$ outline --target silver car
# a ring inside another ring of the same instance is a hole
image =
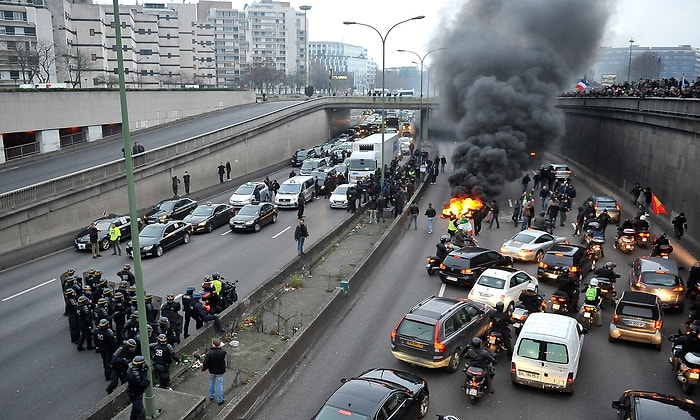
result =
[[[255,201],[255,189],[259,192],[260,201],[269,201],[269,190],[267,186],[264,182],[248,182],[240,186],[236,190],[229,198],[229,204],[236,208],[242,208],[244,205],[251,204]]]
[[[513,259],[523,261],[533,261],[540,262],[548,250],[553,246],[557,244],[568,244],[566,237],[558,237],[543,231],[532,229],[528,229],[517,233],[511,238],[503,243],[500,249],[501,254],[512,257]]]

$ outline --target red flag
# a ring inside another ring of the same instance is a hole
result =
[[[662,203],[654,193],[652,193],[652,210],[654,214],[662,214],[668,216],[669,214]]]

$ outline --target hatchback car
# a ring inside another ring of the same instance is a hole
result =
[[[176,199],[164,200],[155,205],[145,216],[147,223],[164,223],[167,221],[172,219],[181,220],[189,214],[197,207],[197,202],[189,198],[180,198]]]
[[[393,419],[397,420],[423,418],[427,414],[429,406],[429,393],[427,381],[410,373],[399,370],[377,368],[368,370],[357,377],[341,379],[342,384],[329,398],[313,418],[317,420],[360,419]]]
[[[643,292],[625,291],[618,300],[609,329],[609,341],[614,342],[618,340],[623,340],[653,344],[657,350],[661,349],[663,338],[661,330],[663,323],[663,313],[660,299],[655,295]]]
[[[545,254],[553,245],[560,244],[568,244],[566,237],[555,236],[543,231],[532,229],[528,229],[517,233],[511,238],[503,243],[500,249],[501,254],[512,257],[515,260],[541,262]]]
[[[337,186],[331,194],[329,198],[329,208],[345,209],[348,207],[348,203],[347,196],[348,191],[356,188],[358,186],[355,184],[342,184]]]
[[[570,272],[578,273],[580,281],[589,273],[595,269],[596,261],[593,255],[586,247],[575,245],[566,245],[560,244],[552,247],[545,255],[543,259],[539,264],[537,272],[537,276],[538,280],[556,280],[561,272],[563,268],[568,268]]]
[[[440,278],[443,283],[457,284],[464,286],[469,286],[473,285],[478,277],[488,268],[503,267],[512,267],[513,261],[512,257],[504,256],[495,251],[484,248],[476,247],[465,247],[451,251],[440,266]]]
[[[550,168],[551,167],[555,177],[555,179],[566,179],[571,177],[572,173],[572,172],[568,165],[560,163],[556,163],[554,164],[550,164]]]
[[[324,168],[328,166],[329,162],[327,158],[310,158],[312,159],[307,159],[303,162],[299,171],[299,175],[310,175],[313,170],[320,168]]]
[[[415,305],[398,323],[390,336],[392,354],[397,359],[408,363],[430,368],[444,368],[450,372],[456,372],[459,368],[463,354],[467,351],[472,338],[484,336],[488,331],[490,324],[490,316],[493,310],[490,306],[469,300],[459,300],[432,296]]]
[[[130,221],[129,216],[121,216],[114,214],[107,214],[104,216],[94,221],[98,230],[98,242],[100,250],[106,250],[110,247],[109,232],[109,228],[113,222],[120,231],[122,240],[131,238]],[[74,238],[74,246],[76,250],[91,250],[91,244],[89,236],[88,227],[86,227],[79,232]]]
[[[593,207],[595,210],[596,217],[600,216],[603,210],[607,210],[608,215],[610,216],[614,224],[619,224],[620,220],[620,207],[618,203],[615,198],[608,196],[591,196],[585,202],[593,202]]]
[[[234,211],[232,206],[227,204],[219,204],[208,203],[198,206],[187,216],[183,220],[183,221],[192,225],[192,232],[195,233],[202,232],[211,233],[214,229],[223,225],[227,224]]]
[[[263,182],[247,182],[247,183],[239,186],[229,198],[229,204],[236,208],[240,208],[245,205],[250,204],[256,201],[255,199],[256,191],[260,201],[269,201],[270,195],[267,185]]]
[[[159,257],[163,255],[164,251],[180,244],[188,244],[190,240],[191,225],[182,221],[168,221],[170,222],[146,225],[139,234],[139,240],[140,252],[142,256],[152,255]],[[133,244],[130,240],[126,248],[127,254],[133,258]]]
[[[468,294],[468,298],[473,301],[484,303],[489,305],[495,308],[497,302],[503,302],[506,311],[510,316],[514,309],[521,292],[531,283],[538,287],[538,280],[526,272],[518,269],[502,267],[504,268],[487,269],[481,274]]]
[[[660,298],[664,307],[682,310],[685,303],[685,289],[683,281],[679,275],[677,266],[674,260],[669,260],[657,257],[640,257],[632,264],[629,280],[630,290],[642,291],[654,294]]]
[[[266,203],[250,204],[246,205],[238,211],[238,213],[230,219],[229,224],[230,229],[234,232],[241,231],[250,231],[259,232],[264,225],[277,222],[278,214],[278,210],[276,206],[271,203],[265,202]]]
[[[688,399],[646,391],[626,390],[619,399],[612,402],[612,408],[617,410],[618,414],[618,419],[623,420],[669,419],[678,420],[695,420],[700,419],[700,407],[693,401]]]

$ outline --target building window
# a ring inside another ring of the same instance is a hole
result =
[[[90,36],[95,36],[95,31],[92,27],[89,31]]]
[[[97,55],[95,54],[91,54],[91,60],[93,61],[97,61]]]
[[[8,73],[10,73],[10,79],[15,80],[19,80],[19,71],[14,71],[12,70]]]
[[[138,34],[141,35],[145,35],[145,29],[143,28],[139,28],[138,30]]]

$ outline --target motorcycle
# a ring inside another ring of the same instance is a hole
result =
[[[639,247],[646,248],[649,244],[651,242],[650,235],[648,228],[640,228],[635,230],[636,234],[635,236],[636,242],[636,243]]]
[[[594,237],[602,237],[604,243],[605,238],[604,233],[601,226],[599,222],[595,221],[590,221],[584,226],[583,233],[581,239],[581,243],[585,245],[590,245]]]
[[[677,355],[681,350],[682,346],[678,345],[674,345],[672,348],[672,354],[668,361],[672,363],[676,361],[678,366],[673,370],[678,380],[682,384],[683,392],[688,395],[692,395],[700,379],[700,353],[694,352],[688,352],[681,358]],[[673,343],[679,336],[675,335],[668,338]]]
[[[613,248],[617,248],[625,254],[634,250],[635,242],[635,229],[624,229],[616,238]]]
[[[556,313],[564,315],[569,315],[572,303],[567,292],[558,289],[551,295],[551,301],[550,306],[552,313]]]
[[[581,309],[581,316],[582,322],[581,322],[584,327],[589,328],[593,325],[593,323],[597,321],[599,315],[598,310],[596,306],[584,303]]]
[[[659,245],[654,247],[650,255],[652,257],[658,257],[666,259],[669,259],[669,255],[673,252],[673,247],[670,245],[663,244],[665,245]]]
[[[487,345],[486,349],[495,356],[496,360],[500,359],[501,354],[508,354],[509,350],[506,346],[506,344],[502,334],[496,331],[490,331],[487,337]]]
[[[603,245],[605,242],[605,238],[602,233],[596,234],[594,232],[594,236],[589,240],[589,251],[593,256],[596,261],[604,256]]]
[[[490,374],[488,368],[484,369],[477,367],[471,366],[467,364],[463,370],[466,374],[465,387],[464,385],[465,392],[469,400],[472,404],[484,395],[487,394],[486,377],[485,375]]]
[[[515,333],[516,338],[518,337],[523,325],[529,316],[530,312],[524,305],[518,304],[514,309],[510,317],[514,320],[513,326]],[[540,301],[540,305],[539,312],[544,312],[546,308],[546,302],[543,295],[537,294]]]
[[[600,304],[601,308],[607,303],[611,306],[615,305],[617,293],[615,289],[615,282],[606,277],[596,277],[601,294],[601,300]],[[616,273],[616,278],[620,278],[620,275]]]
[[[429,275],[434,275],[439,269],[440,264],[444,261],[436,256],[428,256],[427,259],[426,270]]]

